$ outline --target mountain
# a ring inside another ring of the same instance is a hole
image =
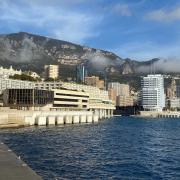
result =
[[[74,80],[75,74],[75,68],[77,64],[83,63],[88,69],[89,74],[92,75],[106,76],[109,81],[119,81],[132,84],[133,87],[139,87],[140,79],[140,75],[149,73],[152,68],[153,64],[159,63],[159,59],[154,59],[147,61],[137,61],[129,59],[124,59],[111,52],[93,48],[85,46],[78,45],[73,43],[33,34],[22,32],[17,33],[9,34],[4,34],[0,35],[0,65],[7,67],[11,65],[15,68],[24,70],[31,70],[36,72],[42,74],[45,64],[56,64],[60,65],[60,78],[65,80],[69,77]]]
[[[30,69],[39,73],[42,72],[43,68],[45,64],[59,64],[64,67],[69,66],[74,66],[80,63],[86,64],[92,72],[101,71],[105,70],[109,73],[114,73],[129,74],[137,73],[136,71],[137,67],[147,65],[153,61],[141,62],[135,61],[128,59],[123,59],[115,54],[111,52],[79,45],[64,41],[27,33],[25,32],[20,32],[18,33],[8,34],[4,35],[0,35],[0,65],[7,66],[11,64],[17,68],[21,68],[22,70],[26,70]]]

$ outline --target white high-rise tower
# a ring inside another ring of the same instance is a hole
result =
[[[159,74],[154,74],[156,75],[148,75],[147,77],[143,77],[142,81],[141,82],[141,99],[142,105],[144,109],[144,110],[155,111],[162,111],[165,106],[165,101],[164,84],[164,80],[163,76]]]

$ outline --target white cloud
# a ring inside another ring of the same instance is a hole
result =
[[[145,42],[140,41],[138,42],[132,42],[124,44],[119,47],[112,50],[113,51],[123,58],[130,58],[136,60],[147,60],[155,58],[168,58],[175,57],[179,58],[180,56],[180,41],[175,42],[177,43],[171,44],[159,44],[149,41],[143,41]]]
[[[146,18],[152,20],[162,22],[167,22],[180,21],[180,6],[178,6],[172,9],[161,9],[150,12],[146,15]]]
[[[2,0],[0,2],[0,20],[5,22],[7,24],[14,26],[14,25],[19,26],[19,30],[22,27],[27,26],[31,27],[31,29],[35,28],[46,31],[51,36],[55,38],[59,38],[63,40],[71,41],[77,43],[84,43],[86,39],[92,37],[97,36],[99,32],[96,32],[96,28],[101,22],[103,18],[102,16],[98,16],[94,14],[91,14],[85,11],[85,12],[80,11],[76,10],[72,10],[71,8],[67,7],[67,4],[59,3],[61,1],[53,1],[52,5],[50,0],[48,3],[43,3],[42,0],[37,0],[37,4],[35,0],[29,1],[21,1],[24,3],[20,4],[14,1]],[[77,3],[83,3],[85,0],[78,0]]]
[[[126,4],[118,4],[120,3],[116,4],[112,7],[112,11],[116,13],[121,15],[122,16],[131,16],[132,14],[132,13],[128,5]]]

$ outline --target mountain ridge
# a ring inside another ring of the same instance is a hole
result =
[[[84,46],[66,41],[50,38],[45,36],[37,35],[25,32],[18,32],[20,33],[2,34],[0,36],[0,65],[7,66],[12,65],[19,69],[26,70],[31,70],[41,74],[43,70],[45,64],[58,64],[62,67],[61,72],[65,71],[65,74],[60,74],[60,77],[63,77],[71,75],[71,73],[67,74],[66,70],[73,69],[76,65],[81,63],[85,64],[88,68],[90,74],[95,74],[101,71],[109,75],[113,75],[120,74],[125,75],[134,74],[138,73],[137,69],[141,66],[148,66],[160,59],[153,59],[149,61],[140,61],[132,60],[128,58],[124,59],[112,52],[100,49],[93,48],[86,46]]]

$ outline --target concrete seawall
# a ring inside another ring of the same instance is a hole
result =
[[[0,179],[3,180],[42,180],[42,178],[33,171],[26,163],[21,160],[21,158],[16,156],[12,150],[11,150],[5,145],[1,142],[0,145]]]
[[[33,111],[13,110],[6,110],[4,111],[0,111],[0,128],[12,127],[27,126],[31,126],[35,125],[42,126],[51,126],[67,124],[71,124],[90,123],[96,123],[100,120],[111,117],[108,113],[108,115],[104,114],[95,114],[94,112],[90,111]]]
[[[145,117],[160,118],[180,118],[180,112],[172,111],[164,111],[160,112],[156,111],[140,111],[140,116]]]

